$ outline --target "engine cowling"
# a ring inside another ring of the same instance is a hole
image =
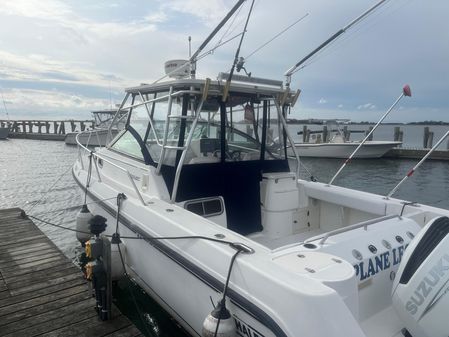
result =
[[[392,298],[393,306],[402,320],[409,334],[414,337],[449,337],[449,320],[448,316],[449,306],[449,217],[440,217],[430,221],[419,233],[409,245],[404,255],[393,285]]]

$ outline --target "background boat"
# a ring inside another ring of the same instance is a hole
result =
[[[92,115],[94,119],[94,129],[83,132],[72,132],[67,134],[64,140],[65,144],[72,145],[77,145],[76,137],[79,133],[78,140],[81,144],[87,146],[105,146],[107,141],[109,127],[113,119],[117,109],[106,109],[104,110],[93,111]],[[112,137],[115,137],[123,126],[125,124],[120,122],[114,125],[119,125],[110,130]],[[127,114],[124,111],[120,118],[122,118]]]
[[[355,141],[350,142],[346,141],[344,142],[312,143],[295,143],[295,147],[299,151],[299,155],[302,157],[335,158],[348,158],[352,152],[353,152],[361,142]],[[380,158],[391,149],[402,144],[402,142],[396,141],[367,141],[359,150],[354,157],[357,158]],[[289,155],[293,155],[293,151],[290,149]]]

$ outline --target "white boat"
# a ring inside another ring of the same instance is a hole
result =
[[[300,156],[305,157],[339,158],[348,158],[355,149],[359,146],[360,142],[356,141],[331,141],[330,142],[322,143],[295,143],[295,146]],[[393,148],[400,146],[403,143],[399,141],[366,141],[355,155],[354,158],[379,158]],[[290,148],[289,155],[294,155]]]
[[[297,93],[280,81],[238,77],[227,83],[228,73],[216,80],[183,78],[129,88],[118,112],[128,110],[127,125],[107,146],[93,151],[80,144],[80,155],[73,168],[74,179],[86,195],[92,213],[106,217],[108,224],[106,234],[120,233],[124,244],[125,268],[138,284],[164,308],[193,336],[202,336],[204,319],[224,296],[234,331],[225,336],[278,337],[312,336],[317,337],[440,337],[449,335],[447,320],[449,272],[449,211],[442,209],[322,183],[299,179],[299,158],[294,150],[297,170],[291,172],[286,146],[295,147],[283,115],[297,100]],[[262,118],[261,128],[256,128],[254,137],[233,128],[232,120],[240,120],[257,110]],[[270,124],[281,138],[274,146],[268,139]]]
[[[431,310],[420,305],[419,285],[436,263],[448,263],[436,257],[447,255],[441,249],[446,237],[438,244],[427,236],[437,224],[444,221],[444,231],[449,227],[449,211],[316,182],[300,180],[295,172],[290,172],[284,150],[269,148],[264,140],[267,133],[259,133],[259,141],[221,122],[220,117],[229,116],[234,105],[252,104],[264,111],[266,122],[268,106],[278,111],[280,135],[287,131],[280,106],[291,101],[293,95],[287,94],[284,103],[277,100],[285,91],[284,87],[232,82],[229,92],[231,104],[221,103],[225,81],[184,79],[128,88],[124,106],[129,110],[130,118],[125,130],[109,145],[93,153],[94,163],[87,194],[92,212],[108,218],[108,234],[114,233],[117,214],[116,200],[106,200],[123,192],[127,196],[121,207],[118,232],[123,236],[143,239],[125,239],[127,270],[146,291],[152,296],[192,335],[201,335],[203,320],[220,298],[227,276],[230,261],[240,244],[248,253],[237,256],[229,284],[227,305],[239,331],[251,331],[251,336],[402,336],[400,330],[406,327],[411,331],[430,320],[433,324],[447,308],[449,297],[444,297],[448,275],[442,272],[438,290],[442,298]],[[88,176],[90,150],[85,149],[73,167],[73,176],[83,190]],[[159,121],[149,119],[144,111],[146,105],[167,113],[163,128],[158,128]],[[419,267],[412,246],[426,245],[420,252]],[[193,237],[180,240],[152,240],[159,237]],[[198,236],[235,243],[231,245],[197,238]],[[407,284],[401,281],[404,273],[411,279]],[[155,97],[159,97],[140,102],[139,97]],[[416,334],[412,336],[441,336],[437,334]],[[415,308],[421,318],[415,322]]]
[[[349,141],[350,131],[341,128],[341,120],[326,120],[326,131],[321,134],[319,131],[311,131],[314,133],[303,138],[309,139],[312,138],[309,142],[295,142],[295,147],[298,153],[302,157],[338,158],[348,158],[358,148],[362,141]],[[366,140],[354,155],[354,158],[379,158],[393,148],[399,146],[403,143],[399,141],[380,141]],[[293,151],[289,147],[289,155],[293,156]],[[297,133],[302,135],[302,132]]]
[[[7,127],[0,127],[0,139],[7,139],[9,135],[9,128]]]
[[[67,133],[64,140],[65,144],[72,145],[77,145],[77,136],[79,142],[84,145],[96,147],[97,146],[105,146],[108,140],[109,127],[118,109],[106,109],[104,110],[93,111],[92,114],[94,121],[94,126],[93,130],[89,130],[80,132],[75,132]],[[122,119],[120,123],[116,123],[116,127],[111,130],[110,132],[113,136],[117,135],[119,131],[124,125],[124,121]],[[126,110],[121,113],[122,117],[126,115]]]

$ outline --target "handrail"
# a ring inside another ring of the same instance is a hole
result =
[[[341,228],[325,233],[322,237],[314,238],[309,239],[304,241],[304,243],[315,241],[318,239],[321,239],[319,243],[321,245],[323,245],[328,238],[332,236],[352,230],[363,227],[366,231],[368,226],[384,221],[398,217],[398,218],[402,218],[400,216],[395,214],[396,215],[389,215],[380,217],[355,224]]]
[[[202,107],[204,103],[208,96],[210,83],[210,79],[208,78],[205,83],[203,90],[201,99],[197,108],[195,112],[195,118],[192,123],[187,139],[184,146],[185,147],[181,155],[181,157],[177,166],[175,176],[172,193],[171,199],[171,203],[175,203],[178,188],[181,171],[183,166],[187,151],[189,149],[197,123],[200,118]]]
[[[169,129],[169,117],[167,117],[171,114],[172,106],[172,96],[170,96],[169,101],[168,104],[168,109],[166,117],[166,119],[164,127],[164,136],[162,146],[161,153],[158,164],[156,170],[156,174],[159,175],[161,170],[162,164],[165,158],[166,147],[167,145],[167,141]],[[171,95],[173,91],[173,86],[170,86],[169,93]]]
[[[171,199],[171,203],[175,203],[178,188],[180,175],[184,162],[186,156],[187,150],[190,147],[191,141],[193,137],[194,131],[195,129],[201,113],[202,106],[205,100],[203,96],[197,108],[196,115],[197,113],[196,117],[192,123],[191,128],[188,135],[185,146],[185,148],[183,151],[176,170],[175,176],[172,193]]]
[[[143,205],[146,206],[146,204],[132,177],[131,173],[126,169],[116,164],[102,156],[90,150],[82,144],[79,141],[78,136],[77,134],[76,140],[78,144],[79,148],[80,148],[85,151],[90,153],[93,156],[104,161],[105,162],[125,172],[129,179],[135,191],[137,196],[140,200]],[[99,181],[101,181],[100,172],[97,165],[95,165],[97,172],[97,176],[98,174],[100,178]],[[84,170],[84,166],[82,163],[82,167]]]
[[[281,108],[278,101],[277,101],[275,97],[273,97],[273,100],[275,104],[278,114],[278,116],[282,123],[286,134],[293,151],[295,157],[297,162],[296,175],[296,179],[299,179],[300,161],[299,155],[298,154],[296,150],[295,144],[288,130],[288,126],[286,121],[282,113]]]
[[[166,95],[155,98],[138,103],[132,104],[128,106],[124,106],[122,109],[126,110],[129,109],[134,108],[151,103],[156,102],[163,100],[164,100],[170,97],[169,93],[168,95]],[[198,95],[202,93],[200,91],[192,90],[180,90],[171,94],[173,96],[178,96],[186,94],[193,94]],[[141,94],[140,90],[138,94]]]

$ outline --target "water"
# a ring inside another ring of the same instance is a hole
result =
[[[11,139],[0,142],[0,208],[19,207],[24,209],[30,214],[42,217],[52,222],[74,228],[76,214],[83,201],[80,192],[71,175],[71,168],[78,155],[77,147],[67,146],[61,142]],[[415,160],[364,159],[351,162],[337,179],[334,184],[384,195],[388,193],[416,162]],[[167,314],[138,288],[126,281],[122,281],[114,293],[119,307],[149,336],[167,337],[172,336],[186,337],[187,336]],[[396,197],[444,208],[449,210],[449,171],[447,162],[428,161],[397,192]],[[38,224],[42,231],[51,238],[66,255],[74,260],[81,252],[74,233],[43,224]],[[305,158],[302,162],[321,182],[328,182],[344,160],[338,160]],[[422,139],[423,126],[404,128],[404,141],[411,145],[419,146]],[[380,132],[391,135],[387,139],[391,139],[393,126],[385,126]],[[414,134],[411,130],[416,130],[415,139],[410,140],[406,136]],[[438,132],[444,133],[446,128],[440,127]],[[307,173],[302,169],[302,175],[307,178]],[[136,311],[133,296],[138,303]],[[436,127],[430,127],[437,134]]]

